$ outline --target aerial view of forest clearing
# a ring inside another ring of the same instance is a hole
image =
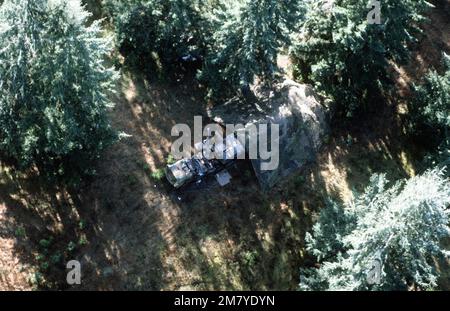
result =
[[[0,0],[0,87],[0,179],[0,290],[296,290],[300,289],[403,290],[450,289],[450,260],[439,257],[439,250],[449,250],[450,241],[444,232],[449,222],[450,187],[444,167],[449,161],[450,87],[450,0],[432,0],[432,7],[422,1],[404,0],[405,15],[376,29],[366,29],[367,1],[280,1],[212,0],[208,1],[110,0],[84,0],[78,16],[69,14],[80,1],[38,0],[34,1]],[[198,186],[194,183],[178,190],[166,179],[166,168],[177,161],[171,154],[173,126],[181,123],[193,127],[195,116],[202,116],[206,123],[215,121],[213,113],[232,100],[253,105],[247,93],[259,103],[266,94],[258,88],[273,89],[285,82],[311,86],[327,117],[327,130],[312,158],[265,189],[251,160],[236,161],[228,170],[232,182],[222,187],[213,180]],[[383,282],[368,285],[357,277],[360,267],[348,256],[338,257],[347,248],[361,250],[358,256],[380,255],[384,263]],[[407,256],[423,255],[416,265],[402,265],[395,235],[383,229],[364,232],[364,228],[380,228],[367,206],[380,215],[410,217],[394,223],[395,230],[412,233],[409,241],[417,241],[417,246],[398,240]],[[82,284],[67,284],[67,261],[76,260],[82,265]],[[381,22],[398,13],[393,1],[381,1]],[[362,226],[339,228],[326,223],[327,209],[340,224],[351,222]],[[427,219],[438,214],[442,223],[432,218],[438,232],[426,232]],[[44,118],[27,104],[30,97],[42,109]],[[24,76],[30,87],[17,87],[19,74]],[[74,91],[57,92],[73,79]],[[83,123],[83,138],[70,127]],[[42,27],[41,38],[25,27]],[[333,272],[334,264],[347,268],[341,274]],[[390,270],[394,265],[404,267],[396,274]],[[72,63],[63,58],[73,52],[75,56]],[[85,107],[85,97],[97,103]],[[419,231],[430,245],[416,237]],[[357,238],[367,237],[368,247]],[[72,40],[84,46],[70,46]],[[73,97],[84,99],[80,105]],[[60,109],[65,103],[74,107]],[[336,236],[349,238],[340,242]]]

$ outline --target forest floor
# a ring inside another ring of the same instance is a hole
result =
[[[440,68],[441,50],[450,53],[450,15],[442,9],[436,9],[430,14],[431,22],[424,27],[425,35],[417,46],[409,66],[395,66],[397,94],[385,102],[381,102],[377,113],[365,116],[348,127],[335,125],[332,136],[315,163],[306,171],[295,176],[269,193],[261,192],[249,165],[243,164],[230,185],[223,188],[206,189],[178,199],[157,175],[165,165],[170,150],[172,126],[178,123],[193,124],[194,115],[206,115],[203,90],[190,79],[173,84],[148,82],[138,75],[125,71],[114,99],[116,106],[111,114],[115,127],[132,136],[112,146],[98,166],[97,176],[77,189],[61,186],[50,186],[33,174],[19,173],[0,163],[0,290],[29,289],[70,289],[65,283],[65,262],[75,258],[82,263],[82,285],[72,288],[103,290],[111,289],[164,290],[199,289],[224,290],[293,290],[297,288],[300,268],[314,264],[304,250],[304,237],[327,198],[343,201],[351,200],[353,191],[363,190],[372,174],[385,172],[391,181],[412,176],[423,170],[421,163],[424,152],[405,134],[404,121],[407,110],[405,103],[410,93],[408,84],[419,80],[429,67]],[[448,274],[441,283],[448,285]]]

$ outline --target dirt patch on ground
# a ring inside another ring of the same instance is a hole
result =
[[[30,266],[22,263],[20,259],[16,254],[17,243],[16,239],[18,239],[21,233],[20,225],[10,221],[6,214],[6,207],[4,204],[0,204],[0,222],[3,224],[0,228],[0,290],[30,290],[32,287],[29,281],[28,277],[33,274],[33,268]],[[15,232],[15,236],[11,237],[11,232]]]
[[[297,175],[270,193],[260,191],[250,166],[244,162],[233,172],[233,183],[224,188],[204,189],[178,197],[157,174],[165,165],[172,140],[171,129],[177,122],[192,125],[194,115],[206,115],[201,88],[189,78],[176,84],[149,83],[137,74],[125,73],[118,87],[112,116],[115,127],[131,135],[111,148],[99,164],[97,177],[76,189],[60,186],[50,187],[32,174],[20,175],[3,166],[0,172],[0,290],[42,288],[109,290],[113,289],[162,290],[197,289],[231,290],[272,289],[296,290],[299,268],[313,264],[304,249],[304,235],[310,228],[318,211],[329,197],[343,201],[351,200],[354,190],[362,190],[373,173],[387,172],[391,180],[410,176],[421,170],[419,163],[422,154],[406,137],[398,100],[393,99],[376,114],[357,121],[350,128],[337,126],[314,166]],[[430,65],[438,64],[437,51],[448,50],[449,20],[441,10],[431,14],[432,21],[426,30],[427,35],[421,42],[410,66],[399,68],[398,88],[401,96],[408,96],[408,83],[417,80]],[[70,287],[65,283],[65,262],[77,258],[82,264],[82,286]]]

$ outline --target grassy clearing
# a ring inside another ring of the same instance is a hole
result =
[[[63,185],[49,186],[34,173],[18,174],[5,165],[0,165],[0,289],[66,288],[64,262],[75,258],[82,262],[85,277],[80,289],[151,289],[155,290],[182,289],[259,289],[276,289],[293,290],[297,288],[299,267],[313,265],[304,248],[304,237],[327,198],[344,201],[351,200],[354,191],[362,190],[373,173],[386,172],[391,180],[414,175],[422,169],[420,163],[423,152],[408,141],[403,126],[404,114],[400,108],[408,95],[407,81],[412,81],[421,74],[409,70],[430,55],[429,39],[425,39],[411,65],[399,68],[398,85],[399,101],[390,99],[379,107],[376,115],[369,115],[346,130],[335,124],[331,138],[313,166],[295,176],[269,194],[260,191],[250,168],[244,162],[239,174],[234,174],[232,184],[224,188],[189,194],[181,202],[173,197],[162,181],[162,168],[173,160],[168,157],[171,140],[170,131],[174,123],[192,123],[194,115],[206,114],[201,88],[189,79],[175,84],[148,82],[138,75],[126,71],[118,86],[118,93],[114,99],[116,106],[111,113],[115,127],[132,135],[109,150],[98,167],[98,175],[78,188],[69,188]],[[437,13],[432,17],[435,22],[427,31],[435,40],[448,45],[448,35],[435,29],[449,29],[443,17]]]

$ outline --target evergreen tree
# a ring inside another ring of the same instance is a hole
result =
[[[404,182],[399,182],[388,189],[385,175],[377,175],[372,177],[370,185],[363,194],[356,199],[354,203],[343,208],[333,206],[324,210],[318,222],[313,229],[313,234],[307,236],[308,249],[320,260],[320,268],[316,269],[302,270],[300,286],[302,290],[405,290],[409,288],[428,289],[436,287],[438,273],[435,267],[435,259],[450,254],[440,246],[441,239],[450,235],[448,207],[450,203],[450,182],[443,177],[443,171],[433,170]],[[371,284],[367,277],[375,259],[380,261],[380,283]]]
[[[450,127],[450,56],[444,54],[444,64],[446,69],[443,74],[440,74],[435,70],[430,71],[426,76],[422,85],[414,86],[414,88],[416,95],[415,105],[420,110],[420,114],[424,117],[425,122],[432,127],[434,127],[448,130]]]
[[[105,17],[114,23],[119,19],[120,19],[122,15],[127,14],[134,6],[145,4],[148,0],[101,0],[102,5],[104,12]]]
[[[101,37],[99,23],[94,23],[88,27],[84,25],[88,14],[78,1],[48,0],[6,0],[0,8],[0,125],[0,153],[7,157],[15,160],[24,169],[36,164],[48,174],[64,173],[68,170],[81,173],[86,173],[93,160],[97,159],[102,151],[115,140],[116,135],[112,130],[107,117],[107,109],[110,105],[107,95],[112,89],[117,73],[104,67],[103,60],[108,50],[109,40]]]
[[[444,71],[441,75],[435,70],[431,70],[425,77],[424,82],[420,85],[414,85],[415,98],[411,104],[410,110],[413,123],[412,128],[415,135],[420,136],[424,136],[427,142],[434,142],[434,146],[439,145],[438,150],[427,158],[432,165],[450,165],[450,56],[444,54]]]
[[[123,13],[116,13],[115,21],[117,42],[121,52],[126,58],[129,64],[139,66],[146,65],[150,67],[146,70],[154,74],[156,70],[162,70],[176,71],[182,57],[189,57],[201,59],[205,53],[207,43],[211,35],[210,22],[203,15],[208,4],[198,0],[137,0],[124,4],[120,1],[108,1],[106,6],[115,8],[114,12],[118,11]]]
[[[307,0],[306,5],[306,15],[301,32],[291,50],[291,54],[296,66],[295,74],[296,78],[304,82],[313,83],[318,90],[335,102],[337,110],[349,116],[363,104],[376,100],[381,91],[389,88],[391,80],[386,70],[390,61],[405,61],[409,54],[407,44],[415,40],[414,35],[420,31],[417,26],[424,18],[423,14],[426,8],[430,6],[425,0],[384,0],[380,2],[381,7],[380,24],[369,24],[370,9],[368,5],[368,0],[325,0],[315,1]]]
[[[270,0],[252,1],[246,0],[229,2],[221,16],[222,24],[215,34],[213,49],[210,53],[208,60],[200,77],[205,81],[210,88],[212,97],[228,97],[232,95],[241,87],[246,87],[254,81],[255,77],[271,82],[277,70],[277,57],[281,47],[287,45],[290,41],[290,34],[298,22],[300,5],[298,0],[288,0],[284,1]]]

